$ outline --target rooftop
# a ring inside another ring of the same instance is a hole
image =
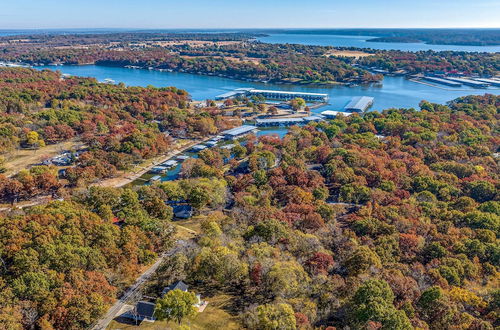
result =
[[[298,123],[303,122],[303,118],[272,118],[268,119],[256,119],[256,123],[260,124],[269,123],[285,123],[294,122]]]
[[[345,112],[329,110],[327,110],[320,113],[324,116],[331,117],[335,117],[340,114],[345,116],[349,116],[353,114],[350,112]]]
[[[364,111],[373,104],[374,98],[372,97],[362,96],[360,97],[356,97],[351,100],[345,107],[344,109],[346,110],[359,111]]]
[[[323,97],[327,97],[328,95],[329,94],[319,93],[300,92],[296,91],[285,91],[269,90],[265,90],[253,89],[249,91],[252,93],[257,93],[255,94],[262,93],[273,93],[280,94],[299,95],[318,96]]]
[[[221,132],[221,134],[226,135],[237,136],[243,134],[248,133],[256,129],[257,129],[257,127],[250,125],[244,125],[239,127],[238,127],[228,130]]]
[[[141,317],[153,318],[154,314],[155,306],[155,304],[151,302],[141,301],[139,303],[138,301],[136,308],[137,314]]]
[[[162,292],[162,296],[169,292],[170,291],[178,289],[179,290],[186,292],[188,291],[188,285],[186,284],[182,281],[177,281],[164,288]]]

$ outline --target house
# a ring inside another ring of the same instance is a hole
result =
[[[209,146],[207,147],[212,147],[216,146],[218,142],[214,141],[208,141],[204,143],[206,144],[205,145]]]
[[[193,146],[190,150],[190,152],[196,153],[201,151],[207,148],[207,146],[203,145],[197,145]]]
[[[154,322],[157,319],[154,317],[155,305],[153,302],[139,301],[136,306],[135,308],[134,315],[135,320],[138,321]]]
[[[175,218],[182,219],[187,219],[192,217],[193,215],[193,209],[191,205],[183,204],[179,205],[174,205],[172,206],[174,215]]]
[[[162,292],[161,297],[162,297],[172,290],[180,290],[184,292],[188,292],[188,285],[186,284],[182,281],[177,281],[172,284],[164,288]],[[196,298],[196,302],[193,306],[198,309],[198,312],[203,312],[206,307],[209,303],[206,301],[202,301],[201,299],[201,295],[199,294],[195,294]]]
[[[186,284],[182,281],[177,281],[172,284],[164,288],[161,294],[162,297],[169,292],[177,289],[187,293],[188,290],[188,285]]]

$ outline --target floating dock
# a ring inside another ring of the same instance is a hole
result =
[[[482,82],[464,78],[446,77],[447,80],[450,80],[456,82],[461,83],[468,86],[478,88],[485,88],[489,86],[489,84],[487,83]]]
[[[256,126],[263,127],[283,127],[309,123],[310,122],[317,122],[325,119],[324,117],[319,115],[314,115],[312,116],[304,117],[282,118],[256,119]]]
[[[474,80],[484,83],[485,83],[489,84],[493,86],[500,87],[500,80],[491,79],[485,78],[474,78]]]
[[[152,168],[151,168],[150,172],[153,173],[163,173],[167,172],[168,168],[165,166],[156,166]]]
[[[427,76],[423,78],[424,80],[428,81],[445,85],[452,87],[458,87],[462,86],[462,83],[444,79],[436,77],[429,77]]]
[[[150,182],[154,182],[159,181],[161,180],[161,176],[157,175],[155,176],[153,176],[150,180]]]
[[[373,105],[374,99],[373,97],[363,96],[359,97],[355,97],[344,107],[344,111],[349,112],[364,112]]]
[[[321,115],[328,119],[333,119],[337,117],[338,115],[349,116],[353,114],[352,112],[345,112],[329,110],[328,110],[321,112]]]
[[[282,100],[287,101],[292,100],[296,98],[301,98],[306,101],[315,102],[327,102],[329,98],[328,94],[318,93],[299,92],[285,91],[268,90],[264,90],[249,88],[241,88],[233,91],[222,94],[215,97],[215,100],[222,100],[235,97],[242,96],[250,97],[253,96],[261,96],[267,99],[276,100]]]
[[[169,160],[161,164],[162,166],[169,167],[173,167],[178,165],[178,162],[174,160]]]
[[[249,134],[254,133],[258,130],[256,126],[248,125],[245,125],[224,131],[220,133],[226,141],[227,140],[231,140]]]

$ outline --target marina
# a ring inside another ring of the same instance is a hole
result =
[[[317,122],[325,119],[320,115],[313,115],[315,116],[299,117],[273,118],[257,119],[255,120],[256,126],[261,127],[284,127],[296,125],[305,124],[312,122]]]
[[[230,98],[239,97],[246,96],[244,97],[260,96],[272,100],[289,101],[296,98],[301,98],[306,101],[313,102],[327,102],[329,98],[328,94],[324,93],[297,92],[291,91],[274,90],[270,90],[247,88],[240,88],[233,91],[221,94],[215,97],[215,100],[224,100]]]
[[[417,107],[422,100],[442,104],[459,97],[467,95],[481,95],[485,93],[499,94],[499,88],[475,89],[468,86],[458,89],[443,90],[439,93],[435,93],[437,87],[412,81],[399,76],[385,76],[382,84],[362,85],[353,87],[345,86],[307,86],[284,84],[269,84],[249,82],[218,77],[171,72],[162,72],[151,70],[141,70],[113,67],[98,66],[94,65],[72,66],[65,65],[63,66],[41,66],[36,69],[47,69],[58,70],[63,73],[75,76],[93,77],[99,80],[107,78],[133,86],[145,86],[152,85],[158,87],[174,86],[188,91],[194,100],[200,100],[213,99],[218,95],[240,88],[249,88],[268,89],[297,92],[328,94],[328,105],[311,110],[315,113],[330,109],[335,110],[342,110],[346,104],[356,96],[363,95],[376,98],[371,109],[377,111],[393,107],[400,108]]]

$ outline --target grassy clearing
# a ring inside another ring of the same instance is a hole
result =
[[[197,313],[193,318],[185,319],[180,326],[187,326],[193,330],[200,330],[205,329],[212,330],[225,329],[223,330],[242,329],[237,317],[230,314],[226,310],[231,303],[233,297],[228,295],[217,295],[210,298],[205,298],[209,303],[203,313]],[[153,323],[144,322],[138,326],[123,323],[113,320],[107,329],[146,329],[150,330],[163,329],[171,329],[175,330],[181,327],[175,322],[158,321]]]
[[[15,174],[21,170],[33,165],[41,162],[46,159],[53,157],[59,154],[64,150],[71,150],[82,146],[81,142],[74,139],[63,142],[46,146],[38,150],[24,149],[15,150],[4,155],[5,161],[4,165],[7,170],[5,174],[9,176]]]

